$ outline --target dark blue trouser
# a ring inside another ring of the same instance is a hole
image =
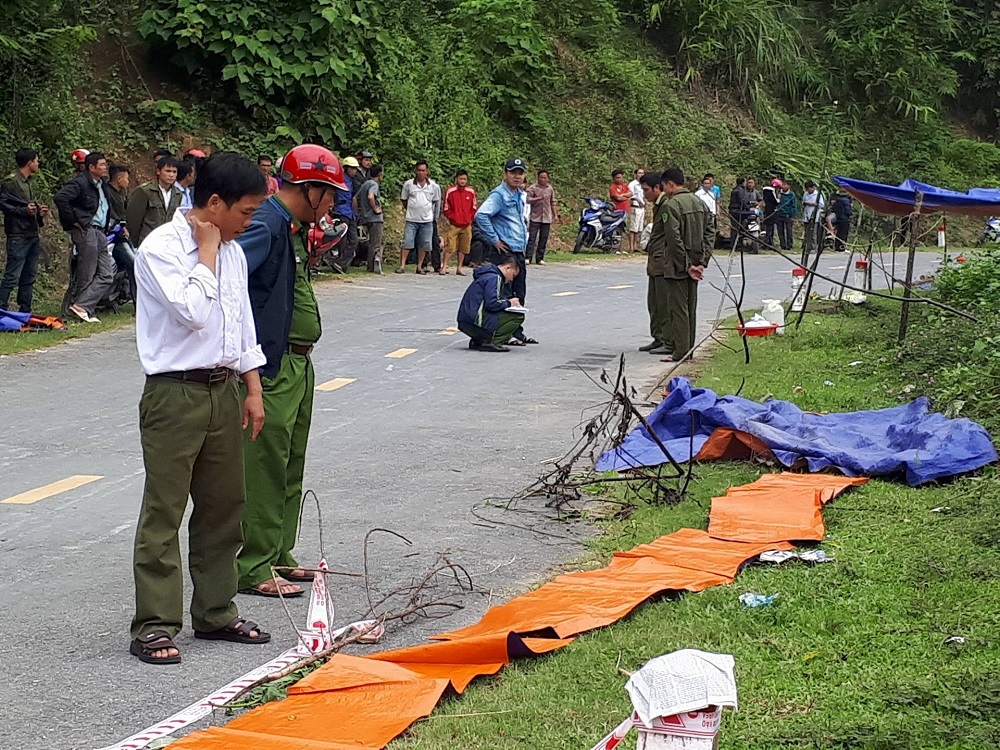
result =
[[[36,280],[38,263],[40,252],[40,240],[39,236],[29,237],[12,236],[7,238],[7,259],[3,278],[0,284],[0,308],[7,309],[10,293],[17,288],[16,301],[20,312],[30,312],[32,303],[33,286]]]

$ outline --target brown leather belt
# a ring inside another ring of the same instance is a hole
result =
[[[160,373],[150,376],[159,378],[210,385],[215,385],[225,383],[232,377],[236,377],[236,373],[231,369],[223,367],[209,369],[198,369],[186,371],[180,371]]]
[[[313,346],[311,345],[306,346],[290,343],[287,345],[287,352],[303,356],[309,356],[313,350]]]

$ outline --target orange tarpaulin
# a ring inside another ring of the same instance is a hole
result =
[[[789,540],[823,539],[822,505],[850,487],[867,482],[834,475],[767,474],[751,484],[730,489],[726,496],[713,499],[708,532],[685,528],[625,552],[617,552],[607,567],[559,576],[535,590],[489,610],[477,624],[436,636],[439,641],[362,657],[339,654],[289,690],[286,700],[266,704],[222,727],[196,732],[170,745],[178,750],[369,750],[384,746],[419,719],[428,715],[449,687],[461,693],[476,676],[497,673],[512,657],[549,652],[567,645],[574,635],[615,622],[654,595],[667,591],[694,591],[731,582],[744,562],[770,549],[792,549]],[[730,438],[741,445],[739,435]]]
[[[734,541],[768,543],[789,540],[822,540],[825,532],[821,509],[824,503],[849,487],[866,483],[868,479],[821,475],[799,475],[787,473],[779,475],[766,475],[754,483],[730,489],[724,497],[713,498],[708,532],[712,537]]]

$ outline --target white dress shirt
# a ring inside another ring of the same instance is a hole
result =
[[[248,293],[248,271],[244,253],[236,241],[223,242],[217,256],[216,275],[198,261],[198,249],[184,211],[178,210],[171,221],[150,233],[139,248],[135,263],[137,288],[136,333],[139,358],[144,374],[151,375],[168,372],[227,367],[241,374],[264,365],[267,360],[257,342],[251,305]]]
[[[717,201],[714,193],[710,190],[706,190],[704,186],[700,186],[695,193],[695,194],[709,209],[714,217],[717,213]]]

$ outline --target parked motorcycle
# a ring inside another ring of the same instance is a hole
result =
[[[626,211],[616,210],[598,198],[585,198],[585,206],[581,213],[579,221],[580,229],[572,252],[575,254],[585,250],[592,250],[607,253],[619,252],[622,240],[626,218]]]
[[[983,230],[980,236],[976,242],[976,246],[980,247],[984,245],[988,242],[994,244],[1000,244],[1000,217],[991,217],[987,221],[987,225]]]

